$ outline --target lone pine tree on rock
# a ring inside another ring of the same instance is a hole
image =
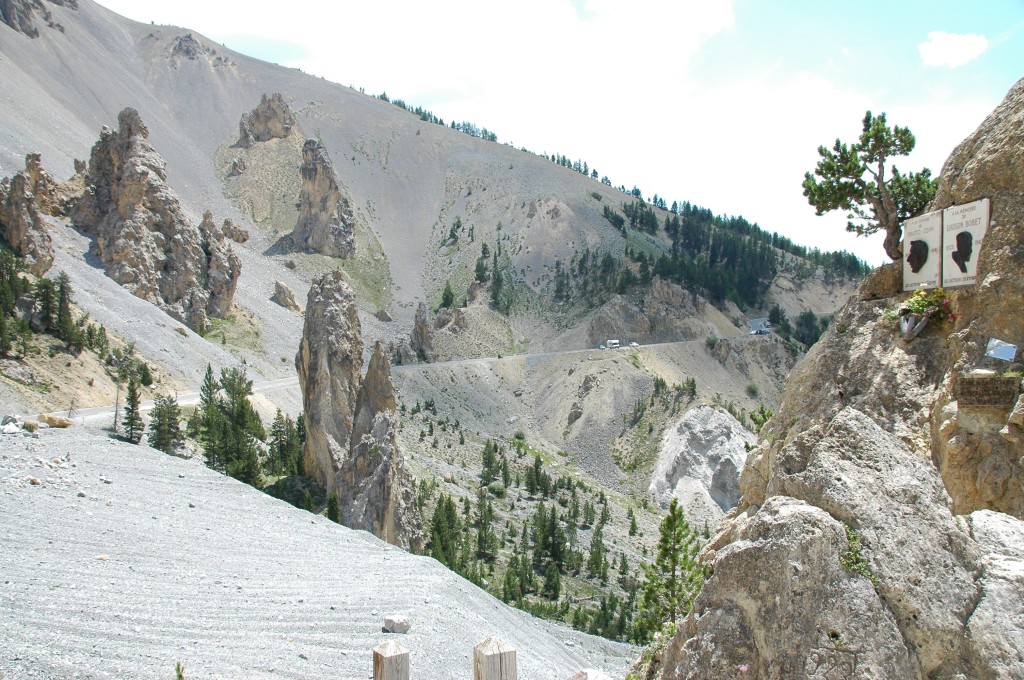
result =
[[[937,185],[929,169],[904,174],[888,162],[894,157],[910,155],[916,144],[916,139],[907,127],[887,127],[885,113],[875,116],[868,110],[863,120],[863,130],[856,143],[846,144],[837,139],[832,150],[820,145],[818,152],[821,157],[813,173],[807,172],[803,182],[804,194],[819,216],[834,210],[848,210],[847,230],[860,235],[869,235],[883,229],[887,232],[883,245],[887,254],[895,261],[902,258],[902,222],[920,213],[935,195]]]

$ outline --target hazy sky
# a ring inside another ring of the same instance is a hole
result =
[[[874,263],[885,261],[879,238],[857,239],[843,231],[845,216],[816,217],[801,192],[803,173],[816,165],[818,145],[856,138],[865,111],[886,112],[890,123],[911,127],[919,142],[912,157],[896,164],[904,171],[931,167],[936,176],[950,151],[980,123],[1024,72],[1024,0],[946,1],[940,0],[778,1],[521,0],[503,3],[474,0],[360,0],[265,2],[234,0],[99,0],[103,5],[133,19],[188,27],[235,50],[332,80],[427,108],[446,121],[468,121],[497,133],[499,141],[541,153],[560,153],[586,162],[617,185],[639,186],[647,197],[687,200],[724,214],[737,214],[812,247],[850,249]]]

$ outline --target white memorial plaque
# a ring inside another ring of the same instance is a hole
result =
[[[904,234],[903,251],[904,255],[903,274],[903,291],[937,288],[940,284],[942,248],[942,211],[936,211],[907,220],[904,225]]]
[[[943,211],[943,247],[942,286],[953,287],[975,284],[978,256],[989,224],[990,204],[989,199],[985,198],[971,203],[948,208]]]

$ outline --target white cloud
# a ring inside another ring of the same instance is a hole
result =
[[[988,49],[989,43],[985,36],[976,34],[956,34],[939,31],[929,32],[927,41],[917,45],[924,66],[932,66],[936,67],[945,66],[951,68],[962,66],[977,58]]]

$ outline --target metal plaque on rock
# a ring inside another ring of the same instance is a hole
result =
[[[937,211],[909,219],[904,225],[904,236],[903,251],[904,255],[903,274],[903,291],[937,288],[940,284],[942,249],[942,211]]]
[[[978,255],[989,224],[990,200],[985,198],[974,202],[948,208],[943,211],[943,248],[942,285],[947,288],[974,284],[976,279]]]

